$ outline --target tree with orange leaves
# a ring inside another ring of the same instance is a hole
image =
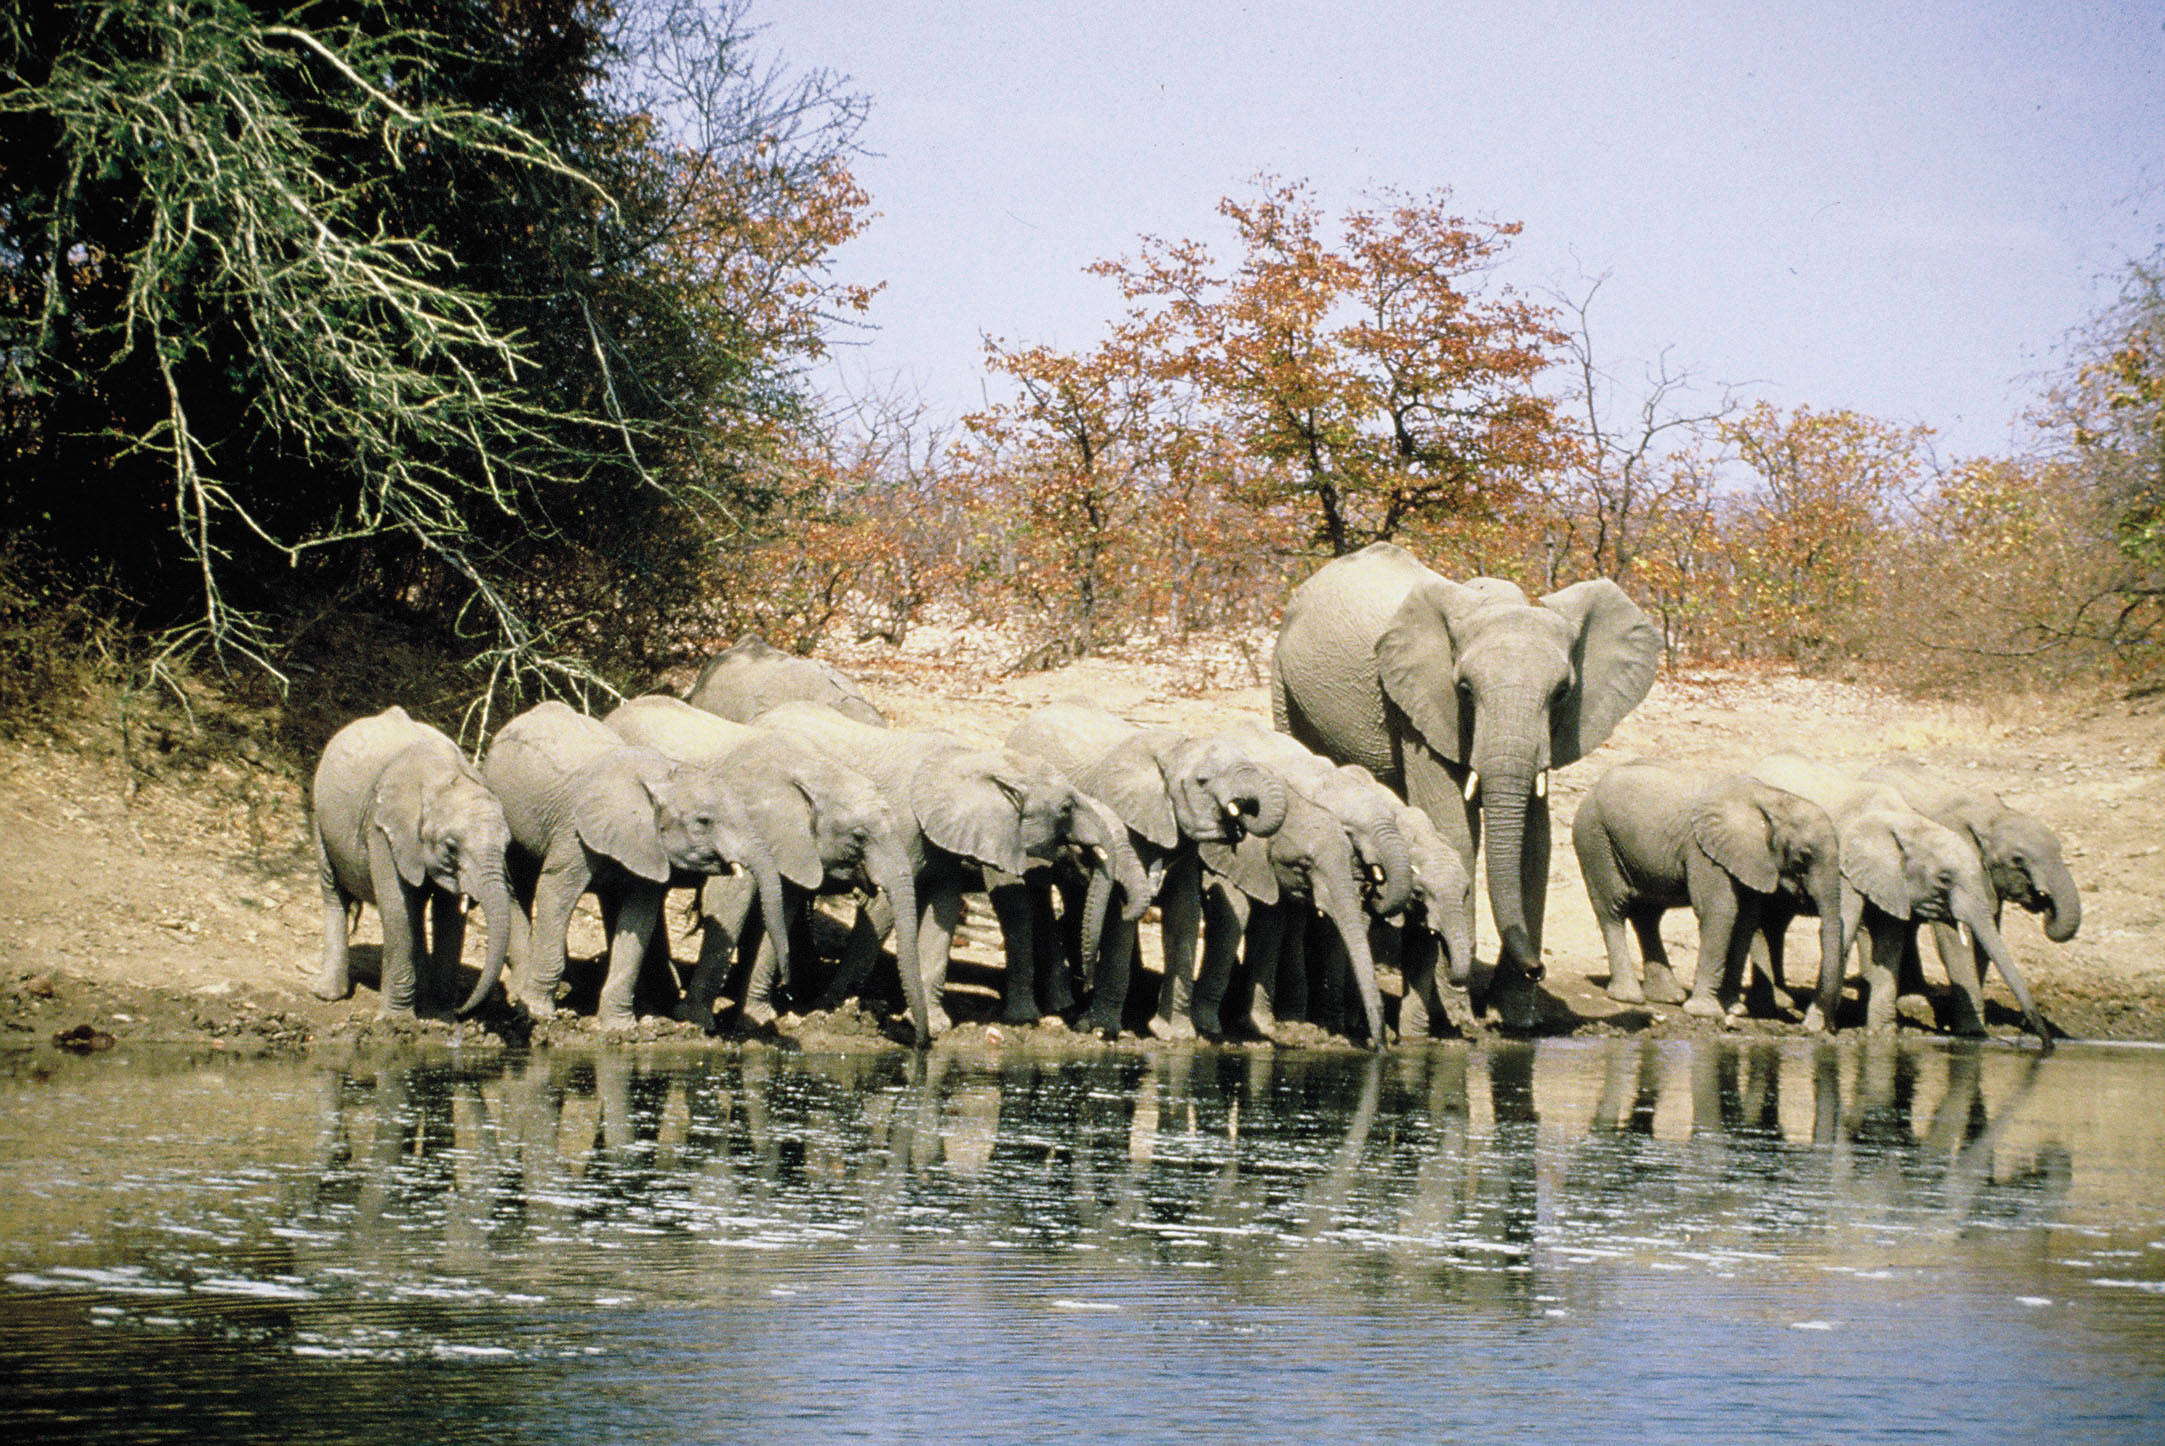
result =
[[[1424,515],[1508,512],[1529,473],[1554,463],[1562,445],[1553,403],[1533,388],[1561,338],[1545,310],[1501,286],[1484,295],[1478,284],[1521,227],[1450,214],[1447,191],[1416,198],[1394,192],[1344,213],[1333,239],[1306,184],[1265,177],[1252,200],[1223,199],[1217,209],[1237,230],[1243,257],[1231,271],[1222,270],[1203,243],[1145,237],[1139,256],[1092,268],[1118,282],[1131,309],[1130,333],[1149,342],[1148,359],[1157,374],[1187,382],[1249,453],[1272,468],[1277,492],[1312,509],[1315,539],[1336,555],[1394,536]]]

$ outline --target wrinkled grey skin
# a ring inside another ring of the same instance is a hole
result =
[[[1144,868],[1157,874],[1166,975],[1150,1028],[1161,1037],[1191,1037],[1195,960],[1202,915],[1202,878],[1198,847],[1203,844],[1233,844],[1250,835],[1269,837],[1282,824],[1287,806],[1286,785],[1274,775],[1227,745],[1165,728],[1140,728],[1089,699],[1076,696],[1045,705],[1029,714],[1009,735],[1008,747],[1045,759],[1118,815]],[[1137,950],[1136,925],[1123,920],[1110,926],[1102,939],[1084,1029],[1110,1039],[1120,1033]]]
[[[1269,838],[1248,837],[1236,845],[1208,844],[1199,849],[1206,870],[1204,948],[1193,991],[1192,1030],[1213,1038],[1247,1029],[1267,1037],[1277,1025],[1282,990],[1303,990],[1308,976],[1306,941],[1311,911],[1331,923],[1355,984],[1369,1046],[1380,1050],[1388,1044],[1371,947],[1357,853],[1341,821],[1289,782],[1285,820]]]
[[[1002,1020],[1009,1023],[1034,1023],[1049,1014],[1066,1015],[1077,1003],[1070,963],[1086,982],[1099,972],[1102,944],[1118,903],[1118,923],[1131,929],[1155,898],[1165,875],[1162,863],[1146,867],[1136,850],[1131,834],[1117,814],[1100,801],[1080,793],[1084,806],[1094,813],[1108,842],[1102,847],[1070,844],[1019,877],[989,869],[985,875],[990,901],[1001,926],[1006,960]],[[1051,901],[1054,890],[1061,892],[1064,904],[1056,920]]]
[[[886,721],[853,681],[826,662],[782,652],[755,635],[748,635],[705,663],[687,698],[691,705],[735,722],[750,724],[771,709],[793,701],[819,703],[862,723],[881,727]]]
[[[1531,601],[1514,585],[1498,578],[1446,581],[1393,544],[1379,543],[1320,567],[1290,598],[1272,662],[1273,716],[1278,728],[1330,759],[1360,765],[1427,814],[1464,858],[1477,858],[1485,831],[1487,892],[1502,951],[1487,1003],[1507,1022],[1524,1028],[1536,1023],[1541,934],[1551,845],[1546,775],[1596,748],[1651,687],[1660,653],[1659,631],[1613,582],[1590,580]]]
[[[692,887],[736,864],[755,880],[773,945],[786,966],[788,944],[778,869],[719,767],[677,763],[650,749],[632,746],[603,724],[556,702],[545,702],[510,720],[492,741],[482,772],[502,801],[533,903],[532,944],[520,994],[528,1010],[544,1018],[552,1012],[566,962],[567,931],[579,897],[590,890],[599,897],[609,934],[609,962],[597,1020],[606,1029],[628,1028],[636,1022],[635,994],[669,887]]]
[[[1401,800],[1384,788],[1368,770],[1356,764],[1336,764],[1284,733],[1268,729],[1259,722],[1248,722],[1226,731],[1224,736],[1255,762],[1273,772],[1332,813],[1348,831],[1365,879],[1372,888],[1371,909],[1382,916],[1404,911],[1414,888],[1412,864],[1407,842],[1398,824]]]
[[[1913,949],[1916,924],[1943,922],[1966,925],[2015,995],[2028,1026],[2048,1052],[2054,1047],[2051,1028],[2036,1008],[1992,917],[1992,897],[1978,853],[1966,839],[1913,809],[1888,785],[1862,782],[1791,753],[1777,753],[1755,765],[1752,776],[1817,802],[1833,818],[1840,841],[1845,938],[1854,938],[1861,927],[1870,945],[1865,967],[1868,1029],[1879,1033],[1893,1028],[1898,980],[1905,953]],[[1983,1033],[1982,978],[1960,950],[1950,973],[1964,1013],[1955,1024],[1962,1032]],[[1823,972],[1817,998],[1806,1024],[1833,1026],[1833,1004],[1841,982]],[[1773,916],[1766,925],[1767,937],[1788,920]]]
[[[1470,984],[1474,957],[1474,904],[1472,875],[1465,861],[1421,810],[1400,804],[1399,824],[1412,861],[1414,888],[1401,926],[1383,920],[1371,925],[1372,943],[1380,934],[1394,950],[1405,989],[1401,1004],[1399,1031],[1404,1038],[1423,1038],[1452,1017],[1452,1002],[1442,993],[1445,984],[1462,996]],[[1445,965],[1440,981],[1436,965]]]
[[[2064,860],[2059,837],[2036,817],[2011,808],[1989,790],[1938,776],[1914,759],[1896,758],[1866,770],[1863,780],[1891,785],[1913,809],[1968,838],[1980,854],[1994,898],[1993,919],[1998,925],[2004,904],[2011,901],[2028,912],[2041,915],[2045,934],[2050,941],[2063,944],[2077,935],[2081,920],[2081,900],[2075,881]],[[1957,930],[1949,924],[1934,924],[1934,935],[1939,956],[1952,975],[1954,955],[1963,947]],[[1970,966],[1982,976],[1987,956],[1972,940]]]
[[[942,998],[954,931],[960,920],[963,893],[984,886],[986,870],[1022,877],[1033,860],[1051,860],[1068,846],[1107,848],[1114,840],[1069,781],[1042,761],[1009,750],[980,748],[940,731],[871,727],[818,703],[785,703],[761,716],[758,726],[798,739],[870,779],[892,811],[901,829],[917,883],[918,917],[896,916],[876,906],[861,911],[836,978],[820,1005],[827,1008],[857,991],[876,959],[880,939],[888,927],[915,929],[932,1039],[951,1026]]]
[[[870,780],[796,739],[717,716],[672,697],[652,695],[629,700],[602,720],[629,743],[652,749],[678,762],[721,766],[781,873],[785,926],[796,923],[812,895],[851,892],[887,895],[898,917],[916,915],[914,872],[895,816]],[[718,1027],[713,1005],[733,966],[754,899],[741,878],[715,877],[701,890],[702,948],[679,1016],[713,1033]],[[772,995],[779,961],[772,947],[762,947],[753,961],[740,1012],[749,1023],[766,1024],[776,1018]],[[906,931],[896,942],[904,982],[922,983],[914,935]],[[924,1039],[930,1026],[927,1003],[921,987],[906,992],[915,1030]]]
[[[502,806],[453,740],[395,706],[345,725],[329,742],[312,779],[312,831],[323,901],[324,959],[313,990],[322,998],[343,999],[351,993],[348,953],[349,912],[363,902],[376,905],[382,918],[381,1014],[411,1017],[418,1003],[447,983],[457,966],[465,933],[461,894],[480,903],[488,926],[488,950],[479,983],[457,1011],[462,1016],[477,1008],[495,987],[508,954],[525,954],[525,917],[515,906],[505,863],[511,835]],[[418,976],[425,904],[433,913],[433,946],[426,989]]]
[[[1751,777],[1642,758],[1612,767],[1597,780],[1573,819],[1573,844],[1610,963],[1609,996],[1622,1002],[1683,1003],[1687,1014],[1721,1018],[1725,980],[1742,975],[1765,908],[1818,915],[1821,922],[1821,979],[1839,977],[1844,947],[1839,845],[1833,821],[1819,804]],[[1659,928],[1662,914],[1675,907],[1692,907],[1699,926],[1699,966],[1687,999],[1670,970]],[[1776,1008],[1771,988],[1751,991],[1746,1006],[1763,1015]],[[1626,925],[1637,935],[1644,957],[1644,991],[1626,939]],[[1831,1012],[1832,1000],[1821,1000],[1822,1017]]]

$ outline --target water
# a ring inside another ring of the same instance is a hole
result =
[[[1415,1049],[1383,1058],[1206,1051],[1078,1058],[619,1052],[244,1061],[149,1054],[13,1064],[0,1080],[0,1397],[20,1438],[650,1441],[741,1439],[770,1426],[817,1438],[1028,1440],[1200,1436],[1607,1439],[1896,1437],[2158,1439],[2165,1407],[2165,1052],[2067,1046],[2049,1059],[1999,1046],[1609,1041]]]

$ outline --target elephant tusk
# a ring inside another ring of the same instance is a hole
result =
[[[1384,869],[1379,865],[1371,863],[1368,867],[1368,874],[1371,882],[1378,884],[1384,882],[1386,875]]]
[[[1465,801],[1469,803],[1474,802],[1479,786],[1479,776],[1477,772],[1469,770],[1463,790]]]
[[[1548,771],[1544,769],[1537,772],[1535,779],[1533,792],[1536,799],[1545,799],[1548,791]]]
[[[1100,867],[1106,867],[1109,862],[1109,856],[1101,846],[1089,845],[1086,850],[1090,858]]]
[[[1237,804],[1228,802],[1223,807],[1225,816],[1232,819],[1238,819],[1241,814],[1241,810]]]

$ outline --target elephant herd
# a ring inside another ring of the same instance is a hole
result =
[[[312,796],[326,935],[319,994],[350,993],[346,935],[353,908],[372,902],[383,916],[382,1010],[406,1014],[447,988],[463,943],[463,895],[480,905],[490,936],[481,977],[458,1011],[477,1009],[512,963],[517,1001],[540,1018],[556,1010],[575,905],[593,893],[608,940],[598,1023],[616,1029],[659,1011],[717,1030],[725,994],[748,1025],[773,1021],[782,993],[801,1007],[830,1008],[873,984],[887,938],[916,1041],[942,1034],[948,958],[968,894],[985,894],[1005,943],[1003,1018],[1020,1023],[1055,1014],[1106,1038],[1132,1028],[1164,1037],[1278,1037],[1302,1019],[1383,1046],[1393,1029],[1378,982],[1379,958],[1405,981],[1394,1028],[1414,1037],[1484,1010],[1519,1028],[1536,1022],[1550,837],[1548,775],[1597,747],[1652,687],[1659,633],[1615,584],[1597,579],[1532,600],[1502,579],[1448,582],[1390,543],[1327,563],[1292,593],[1272,661],[1273,724],[1246,719],[1209,734],[1135,725],[1084,697],[1038,707],[998,745],[888,724],[842,673],[749,638],[709,661],[687,698],[639,696],[598,720],[546,702],[507,722],[477,769],[448,737],[393,708],[342,728],[323,753]],[[1577,812],[1572,839],[1609,955],[1611,996],[1711,1015],[1779,1010],[1783,935],[1798,913],[1820,918],[1821,967],[1806,1023],[1832,1029],[1847,950],[1861,939],[1869,1028],[1891,1029],[1897,988],[1916,971],[1915,925],[1935,923],[1961,1029],[1982,1029],[1982,966],[1996,965],[2047,1048],[2052,1040],[1996,928],[2003,900],[2044,913],[2050,938],[2071,937],[2081,907],[2051,832],[1992,798],[1895,763],[1856,780],[1780,754],[1740,776],[1639,759],[1603,774]],[[1663,911],[1689,905],[1699,917],[1701,962],[1687,992],[1671,973],[1657,927]],[[687,972],[670,957],[662,903],[672,888],[698,890],[699,954]],[[1475,971],[1473,865],[1482,860],[1498,949],[1492,970]],[[847,939],[826,949],[810,925],[815,896],[858,897]],[[1139,926],[1155,904],[1164,966],[1153,991],[1139,991]],[[1628,952],[1627,924],[1644,950],[1644,976]]]

